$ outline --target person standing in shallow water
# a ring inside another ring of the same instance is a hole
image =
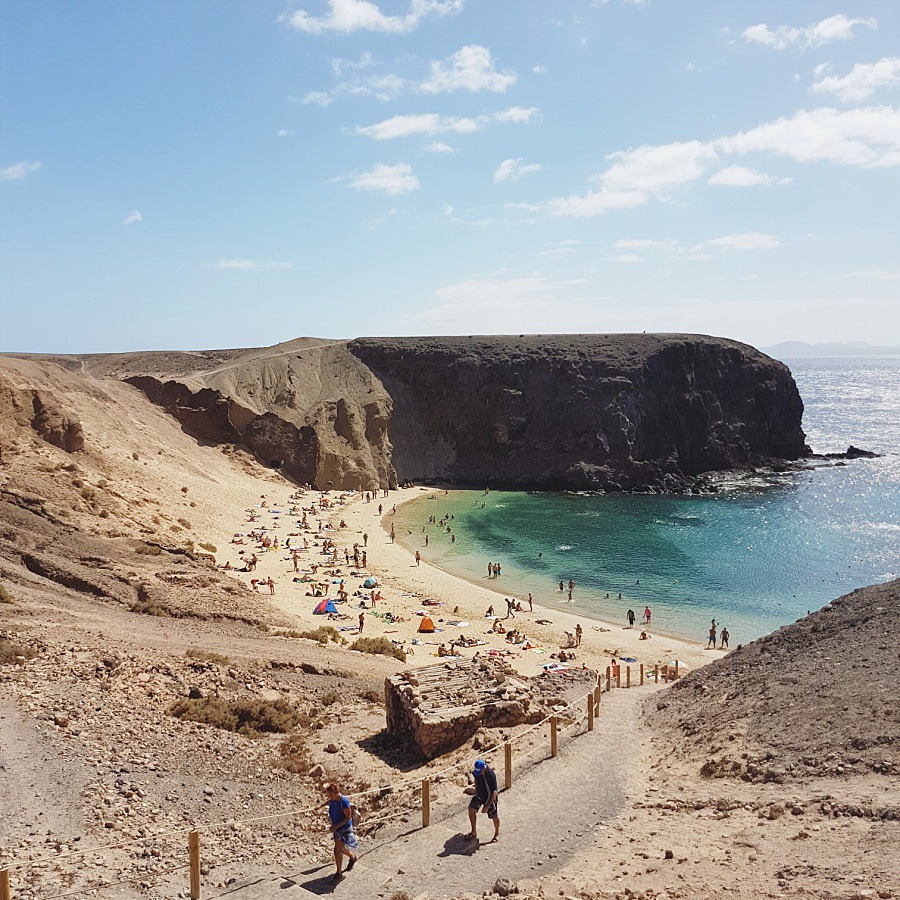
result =
[[[708,637],[708,641],[706,649],[716,649],[717,634],[717,630],[716,626],[715,619],[713,619],[709,630]]]
[[[629,609],[627,613],[627,619],[629,628],[632,628],[634,625],[635,617],[635,613],[633,609]]]
[[[334,841],[334,856],[336,867],[336,871],[331,880],[335,884],[342,880],[343,856],[348,856],[350,861],[347,866],[348,873],[353,868],[357,860],[358,841],[353,831],[352,810],[349,799],[341,794],[336,784],[328,784],[324,790],[328,799],[328,811],[331,824],[330,828]]]
[[[729,645],[728,646],[729,633],[727,627],[723,626],[720,633],[720,649],[727,649]]]

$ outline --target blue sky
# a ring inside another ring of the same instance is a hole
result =
[[[718,0],[296,0],[167,0],[138,2],[34,0],[0,6],[0,350],[70,352],[261,346],[302,336],[647,331],[692,331],[730,336],[762,347],[782,340],[900,342],[900,4],[893,2],[722,2]]]

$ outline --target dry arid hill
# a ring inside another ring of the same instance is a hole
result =
[[[808,453],[801,427],[802,403],[788,368],[747,345],[723,338],[673,334],[623,334],[412,338],[366,338],[349,341],[298,340],[268,348],[190,353],[146,353],[48,358],[55,363],[96,376],[128,380],[177,419],[189,433],[208,443],[244,445],[265,465],[278,468],[299,483],[369,490],[409,480],[546,489],[682,490],[708,486],[703,473],[768,465],[801,458]]]

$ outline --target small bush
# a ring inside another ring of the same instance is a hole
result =
[[[189,648],[185,655],[190,658],[203,660],[224,666],[230,665],[231,661],[229,657],[217,653],[195,648]]]
[[[137,601],[130,606],[130,612],[159,617],[171,617],[171,612],[160,605],[154,600],[147,599]]]
[[[172,706],[170,713],[175,717],[208,725],[254,738],[263,733],[286,733],[304,722],[304,717],[285,700],[268,701],[250,698],[230,700],[212,697],[196,700],[183,699]]]
[[[383,637],[372,638],[363,637],[356,640],[350,647],[351,650],[378,655],[383,655],[394,658],[403,662],[406,662],[406,654],[401,648],[396,646],[390,641]]]
[[[341,700],[341,695],[337,692],[333,690],[329,690],[324,696],[320,698],[320,703],[325,707],[335,704]]]
[[[217,551],[217,546],[209,542],[201,542],[198,546],[202,549],[206,550],[207,552],[215,554]]]
[[[384,694],[374,689],[367,689],[361,690],[360,695],[361,699],[365,700],[383,707],[384,705]]]
[[[283,739],[279,746],[280,765],[289,772],[301,775],[307,775],[314,765],[312,758],[305,742],[305,734],[299,731]]]
[[[0,637],[0,665],[16,663],[19,657],[29,660],[32,659],[38,655],[36,651],[28,647],[24,647],[6,639]]]
[[[277,636],[282,636],[292,638],[302,638],[316,641],[322,645],[326,645],[331,641],[341,644],[345,642],[339,631],[332,626],[319,626],[318,629],[302,631],[291,630],[279,632]]]
[[[184,518],[179,518],[177,521],[182,527],[187,529],[191,528],[191,522]]]
[[[141,555],[156,556],[161,555],[163,551],[159,546],[145,543],[142,542],[136,546],[134,552]]]
[[[5,603],[9,604],[13,602],[12,596],[6,587],[0,584],[0,603]]]

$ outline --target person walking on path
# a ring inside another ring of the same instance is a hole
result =
[[[361,612],[358,617],[359,627],[359,634],[362,635],[363,633],[365,620],[365,616],[363,612]]]
[[[331,883],[336,884],[342,880],[343,856],[348,856],[350,861],[347,866],[348,873],[353,868],[357,860],[358,841],[353,831],[352,810],[349,799],[341,794],[336,784],[327,784],[325,790],[328,801],[328,811],[331,824],[330,828],[334,841],[334,856],[336,867],[336,873],[332,876]]]
[[[500,820],[498,814],[498,788],[496,774],[481,758],[475,761],[474,770],[475,794],[469,804],[468,813],[471,828],[467,837],[477,841],[477,815],[479,808],[492,820],[494,827],[494,834],[492,842],[499,838],[500,828]]]
[[[729,645],[728,646],[729,633],[727,627],[723,626],[720,633],[720,649],[727,649]]]
[[[629,609],[627,612],[628,627],[631,628],[634,626],[635,617],[635,613],[633,609]]]

